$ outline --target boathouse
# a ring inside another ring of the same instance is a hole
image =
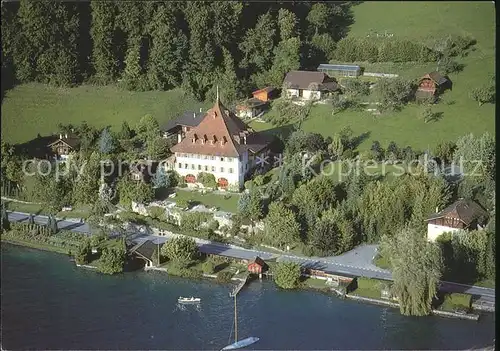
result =
[[[159,250],[159,245],[150,240],[146,240],[146,241],[139,243],[133,247],[129,250],[129,254],[134,254],[138,257],[146,262],[146,267],[151,267],[158,264],[158,257],[157,253]]]
[[[261,274],[267,270],[268,269],[268,265],[266,264],[264,260],[257,256],[254,260],[249,263],[247,267],[249,272],[255,274]]]

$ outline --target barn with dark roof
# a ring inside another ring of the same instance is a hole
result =
[[[434,71],[427,74],[420,78],[419,81],[416,96],[417,99],[422,99],[434,97],[445,90],[445,89],[450,87],[450,83],[449,79],[442,75],[438,72]]]

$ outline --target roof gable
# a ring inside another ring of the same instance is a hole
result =
[[[79,145],[80,141],[76,136],[71,135],[66,138],[67,137],[62,137],[47,145],[50,146],[48,147],[53,146],[59,143],[63,143],[73,149],[77,147]]]
[[[431,72],[423,76],[423,77],[419,80],[428,79],[432,80],[435,84],[440,85],[441,85],[447,82],[447,78],[446,78],[436,71],[432,72]]]
[[[178,126],[183,126],[194,127],[198,125],[202,120],[206,113],[200,112],[193,112],[187,111],[177,118],[169,121],[160,128],[163,131],[167,131],[172,129]]]
[[[452,204],[441,211],[430,216],[427,220],[432,220],[440,218],[452,218],[457,219],[461,221],[467,226],[471,224],[474,220],[481,216],[487,213],[476,202],[468,200],[460,199]]]
[[[158,248],[158,245],[154,243],[154,242],[150,240],[146,240],[132,248],[129,253],[136,253],[143,257],[152,261],[154,253]]]
[[[256,256],[254,260],[249,263],[250,264],[257,264],[262,267],[265,267],[266,265],[265,261],[258,256]]]
[[[334,79],[329,77],[323,72],[311,71],[289,71],[284,80],[284,84],[289,86],[290,88],[295,89],[324,90],[322,89],[330,90],[334,90],[338,87]]]
[[[240,152],[237,141],[233,137],[242,135],[246,136],[254,131],[217,100],[213,107],[208,111],[199,124],[187,133],[185,138],[179,143],[172,147],[172,152],[181,152],[207,154],[235,157],[239,156]]]

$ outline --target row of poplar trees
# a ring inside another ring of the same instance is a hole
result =
[[[287,70],[303,68],[314,68],[318,63],[325,62],[331,57],[337,41],[344,35],[351,20],[350,2],[325,3],[225,2],[189,2],[115,1],[64,2],[48,0],[22,0],[18,2],[2,2],[2,69],[3,83],[39,82],[62,86],[86,83],[102,85],[120,82],[127,90],[164,90],[179,86],[200,100],[215,96],[215,80],[226,100],[233,100],[254,88],[264,85],[280,86]]]

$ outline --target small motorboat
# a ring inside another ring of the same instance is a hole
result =
[[[189,297],[191,298],[179,297],[178,299],[178,303],[199,303],[201,302],[201,298]]]

